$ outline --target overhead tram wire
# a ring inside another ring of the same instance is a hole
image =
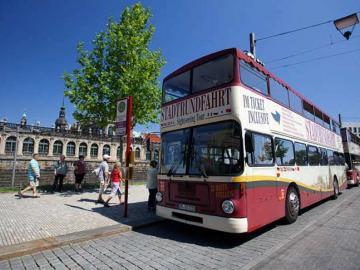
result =
[[[275,59],[268,61],[263,61],[267,64],[269,64],[277,62],[291,58],[308,53],[325,48],[338,44],[344,42],[350,42],[347,40],[338,40],[340,41],[331,42],[325,45],[320,46],[305,50],[301,51],[300,52],[291,54],[287,56]],[[356,36],[352,36],[352,40],[358,38],[360,38],[360,35],[354,35]]]
[[[284,35],[304,30],[311,28],[317,27],[323,25],[333,22],[333,20],[328,20],[330,21],[327,21],[320,23],[304,27],[288,31],[277,34],[272,35],[260,38],[257,38],[256,41],[259,41],[269,39],[275,37]]]
[[[313,28],[330,23],[334,22],[334,20],[330,20],[326,21],[312,25],[295,29],[280,33],[272,35],[259,38],[256,39],[256,43],[258,41],[269,39],[271,38],[280,36],[285,35],[296,32],[308,29]],[[353,13],[360,13],[360,11],[357,11]]]
[[[351,51],[334,54],[320,57],[310,59],[293,63],[283,65],[271,68],[272,70],[276,69],[289,67],[306,63],[308,63],[321,60],[338,56],[343,55],[354,53],[360,51],[360,49],[354,49],[356,50],[351,50]]]

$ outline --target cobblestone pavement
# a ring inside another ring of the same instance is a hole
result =
[[[0,262],[0,269],[128,269],[253,269],[358,269],[360,264],[358,253],[360,242],[359,220],[360,212],[360,188],[354,188],[346,191],[336,200],[329,200],[303,213],[295,224],[284,225],[279,222],[271,225],[255,233],[246,235],[235,235],[218,232],[169,221],[121,234],[66,246]]]
[[[134,186],[129,187],[129,218],[123,219],[123,206],[119,205],[118,198],[114,198],[109,204],[113,206],[109,208],[105,208],[100,204],[96,205],[97,192],[87,192],[80,194],[72,192],[50,194],[42,193],[40,198],[22,198],[20,199],[12,194],[0,194],[0,248],[2,247],[54,236],[64,235],[76,232],[114,225],[121,223],[127,224],[149,218],[155,214],[148,212],[146,204],[148,192],[144,185]]]

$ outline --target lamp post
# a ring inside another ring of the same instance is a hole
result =
[[[359,21],[357,14],[358,13],[354,13],[345,17],[340,18],[334,21],[334,24],[337,30],[338,30],[348,41],[350,37],[357,23],[358,25]]]

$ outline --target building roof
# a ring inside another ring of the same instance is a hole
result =
[[[146,139],[150,138],[150,142],[153,143],[160,143],[160,137],[158,135],[149,133],[150,134],[145,134],[144,136],[144,140],[148,140]]]

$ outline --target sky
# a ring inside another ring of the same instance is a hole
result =
[[[6,117],[9,122],[19,122],[22,114],[26,112],[29,125],[39,120],[42,126],[52,126],[58,115],[63,98],[64,84],[62,76],[65,71],[69,72],[78,67],[76,60],[76,45],[81,41],[85,43],[85,48],[90,48],[91,43],[97,32],[104,30],[109,16],[118,21],[124,8],[139,1],[93,0],[32,0],[0,0],[0,119]],[[150,22],[155,26],[155,32],[149,49],[161,49],[166,62],[159,78],[160,83],[165,76],[183,65],[200,57],[223,49],[235,47],[249,51],[249,33],[254,32],[257,39],[279,33],[340,18],[360,11],[360,2],[356,0],[339,1],[335,0],[307,0],[297,1],[275,0],[262,1],[222,0],[156,0],[140,2],[154,14]],[[258,41],[256,45],[257,57],[262,60],[267,68],[334,118],[340,113],[345,121],[360,121],[359,109],[360,105],[360,50],[360,24],[355,27],[351,38],[347,42],[336,29],[331,22],[321,26],[273,38]],[[72,104],[65,98],[65,103],[68,122],[73,123],[72,113],[74,109]],[[136,126],[137,131],[159,131],[159,125]],[[305,51],[311,51],[282,61],[272,62],[274,60]],[[324,57],[336,54],[340,55],[313,61],[312,59]],[[288,65],[309,60],[309,62],[295,65]]]

